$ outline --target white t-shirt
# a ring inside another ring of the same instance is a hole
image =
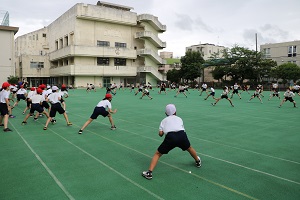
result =
[[[35,104],[45,101],[45,100],[44,96],[39,94],[36,94],[34,95],[30,98],[32,102],[32,104]]]
[[[296,95],[294,93],[290,91],[288,93],[287,90],[284,94],[284,97],[294,97]]]
[[[28,94],[27,98],[31,98],[32,96],[36,94],[36,91],[29,91]]]
[[[61,94],[58,92],[54,92],[56,93],[51,93],[48,97],[49,102],[52,104],[60,103],[60,100],[59,99],[61,98]]]
[[[104,107],[105,109],[109,108],[110,110],[112,108],[111,103],[110,101],[106,99],[107,100],[103,100],[98,103],[96,107]]]
[[[211,87],[210,90],[211,92],[215,92],[214,88]]]
[[[17,92],[16,94],[26,94],[27,92],[27,90],[23,88],[20,88]]]
[[[207,88],[207,84],[202,84],[202,86],[201,87],[205,89]]]
[[[177,132],[181,130],[186,130],[184,129],[183,120],[181,118],[175,115],[172,115],[167,117],[162,120],[159,127],[159,131],[163,131],[165,135],[166,134],[170,132]]]
[[[10,92],[4,89],[0,92],[0,103],[6,103],[6,100],[4,99],[9,99]]]

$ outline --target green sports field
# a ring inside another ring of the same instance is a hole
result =
[[[173,200],[194,199],[238,199],[295,200],[300,199],[300,108],[293,108],[293,103],[287,102],[279,109],[280,100],[274,98],[268,101],[269,92],[264,91],[263,105],[255,98],[248,104],[249,94],[243,92],[241,101],[236,95],[233,99],[235,107],[231,107],[228,101],[222,100],[215,106],[211,105],[213,99],[204,100],[205,95],[199,97],[199,92],[191,90],[186,99],[181,93],[174,99],[175,92],[171,91],[166,95],[157,93],[158,89],[149,92],[153,100],[147,98],[139,99],[141,92],[136,96],[128,90],[118,92],[112,102],[113,108],[117,108],[118,112],[112,116],[118,129],[111,131],[108,119],[100,116],[85,129],[82,135],[77,134],[80,128],[90,116],[95,106],[105,95],[104,89],[88,93],[83,89],[69,91],[70,97],[66,99],[68,115],[73,125],[68,127],[62,115],[56,117],[57,121],[55,125],[49,125],[48,130],[42,130],[47,119],[43,117],[36,121],[29,117],[27,125],[21,126],[24,116],[22,112],[25,107],[24,100],[13,109],[14,119],[9,119],[9,126],[14,132],[0,132],[0,200],[20,199],[24,200],[67,199],[120,199],[124,200],[141,199],[169,199]],[[140,175],[142,171],[147,170],[154,152],[163,140],[158,134],[159,123],[165,117],[164,110],[167,103],[174,103],[177,108],[177,113],[183,120],[190,142],[202,159],[202,168],[195,168],[193,157],[177,148],[161,158],[153,173],[153,180],[147,180]],[[217,90],[215,96],[220,97],[221,90]],[[300,96],[294,98],[300,104]]]

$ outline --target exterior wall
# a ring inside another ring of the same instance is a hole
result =
[[[0,42],[1,46],[0,51],[0,82],[1,84],[6,81],[9,76],[15,76],[14,63],[15,58],[14,55],[14,35],[18,30],[18,28],[16,27],[0,26]]]
[[[24,54],[37,56],[36,53],[43,45],[48,47],[47,58],[48,62],[44,69],[42,69],[45,73],[40,72],[41,76],[56,78],[57,82],[66,81],[76,87],[85,87],[87,83],[100,84],[93,82],[93,77],[97,77],[97,81],[102,80],[103,82],[103,77],[110,77],[110,80],[116,80],[118,84],[127,77],[132,80],[132,76],[140,80],[140,72],[153,74],[156,79],[162,79],[162,75],[158,71],[158,65],[164,61],[156,54],[165,44],[158,40],[158,32],[164,32],[160,30],[160,26],[155,27],[160,24],[157,18],[152,19],[156,22],[151,21],[139,22],[137,14],[130,11],[131,8],[108,3],[98,3],[98,6],[80,3],[75,5],[53,22],[45,29],[47,33],[47,43],[42,45],[37,44],[28,50],[23,49],[31,42],[29,38],[34,32],[25,35],[20,37],[15,40],[23,47],[18,50],[18,62],[21,66],[20,74],[24,76],[34,76],[34,71],[24,66],[24,61],[28,62],[33,57],[25,58]],[[109,58],[109,65],[99,65],[96,58]],[[115,62],[115,58],[119,58],[126,59],[126,66],[118,66]],[[152,37],[137,38],[137,32],[145,33],[145,31],[150,32]],[[96,41],[104,41],[109,42],[109,46],[98,46]],[[126,47],[115,47],[115,43],[126,43]],[[142,50],[142,54],[139,54],[140,50]],[[29,72],[24,72],[25,68]],[[92,81],[88,81],[90,76]],[[41,59],[36,57],[36,60]],[[148,17],[153,15],[146,15]]]
[[[300,55],[299,51],[300,47],[300,42],[299,40],[297,41],[286,42],[280,43],[268,44],[260,45],[260,51],[264,53],[266,58],[269,58],[277,62],[278,65],[289,62],[297,64],[299,67],[300,65]],[[289,58],[289,47],[291,47],[292,46],[296,46],[296,51],[294,55],[294,57],[291,53]]]
[[[204,60],[206,60],[210,58],[214,53],[220,53],[219,57],[222,57],[222,55],[221,51],[225,49],[225,47],[224,46],[220,46],[212,44],[210,44],[206,43],[206,44],[193,45],[189,47],[186,47],[186,51],[198,51],[202,53]]]

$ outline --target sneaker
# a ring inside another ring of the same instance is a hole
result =
[[[0,126],[4,126],[4,124],[0,124]]]
[[[78,134],[82,134],[83,130],[80,129],[78,132]]]
[[[71,126],[72,124],[73,123],[69,122],[68,121],[67,126]],[[56,121],[56,120],[55,119],[55,121]]]
[[[197,156],[199,160],[200,161],[196,161],[196,163],[195,161],[196,167],[200,168],[201,166],[201,160],[199,156]]]
[[[6,128],[2,131],[7,132],[11,132],[12,130],[8,128]]]
[[[111,130],[115,130],[116,128],[115,124],[114,126],[111,126]]]
[[[17,116],[11,115],[9,115],[9,118],[15,118]]]
[[[51,122],[52,124],[56,124],[56,119],[52,119]]]
[[[230,105],[233,107],[234,107],[234,104]]]
[[[23,116],[25,113],[26,112],[22,112]]]
[[[149,171],[146,171],[142,172],[142,176],[147,179],[150,180],[152,179],[152,172],[148,170]]]
[[[38,118],[34,118],[34,121],[38,121]]]
[[[215,103],[211,103],[212,106],[215,106]]]
[[[24,121],[23,120],[22,125],[26,125],[27,123],[28,122]]]
[[[33,117],[33,114],[30,114],[30,117]]]
[[[43,130],[47,130],[47,129],[46,125],[43,129]]]

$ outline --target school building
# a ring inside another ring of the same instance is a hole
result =
[[[136,14],[131,7],[99,1],[96,5],[80,3],[76,4],[48,26],[24,35],[18,37],[15,41],[15,55],[16,75],[22,78],[26,78],[30,86],[36,86],[42,83],[55,84],[63,84],[72,85],[75,87],[85,87],[87,83],[91,83],[97,86],[105,87],[112,83],[145,83],[149,82],[154,85],[159,81],[163,80],[164,76],[158,69],[162,65],[167,62],[158,55],[158,51],[166,47],[166,43],[159,38],[159,34],[166,32],[166,26],[161,23],[156,16],[149,14]]]

